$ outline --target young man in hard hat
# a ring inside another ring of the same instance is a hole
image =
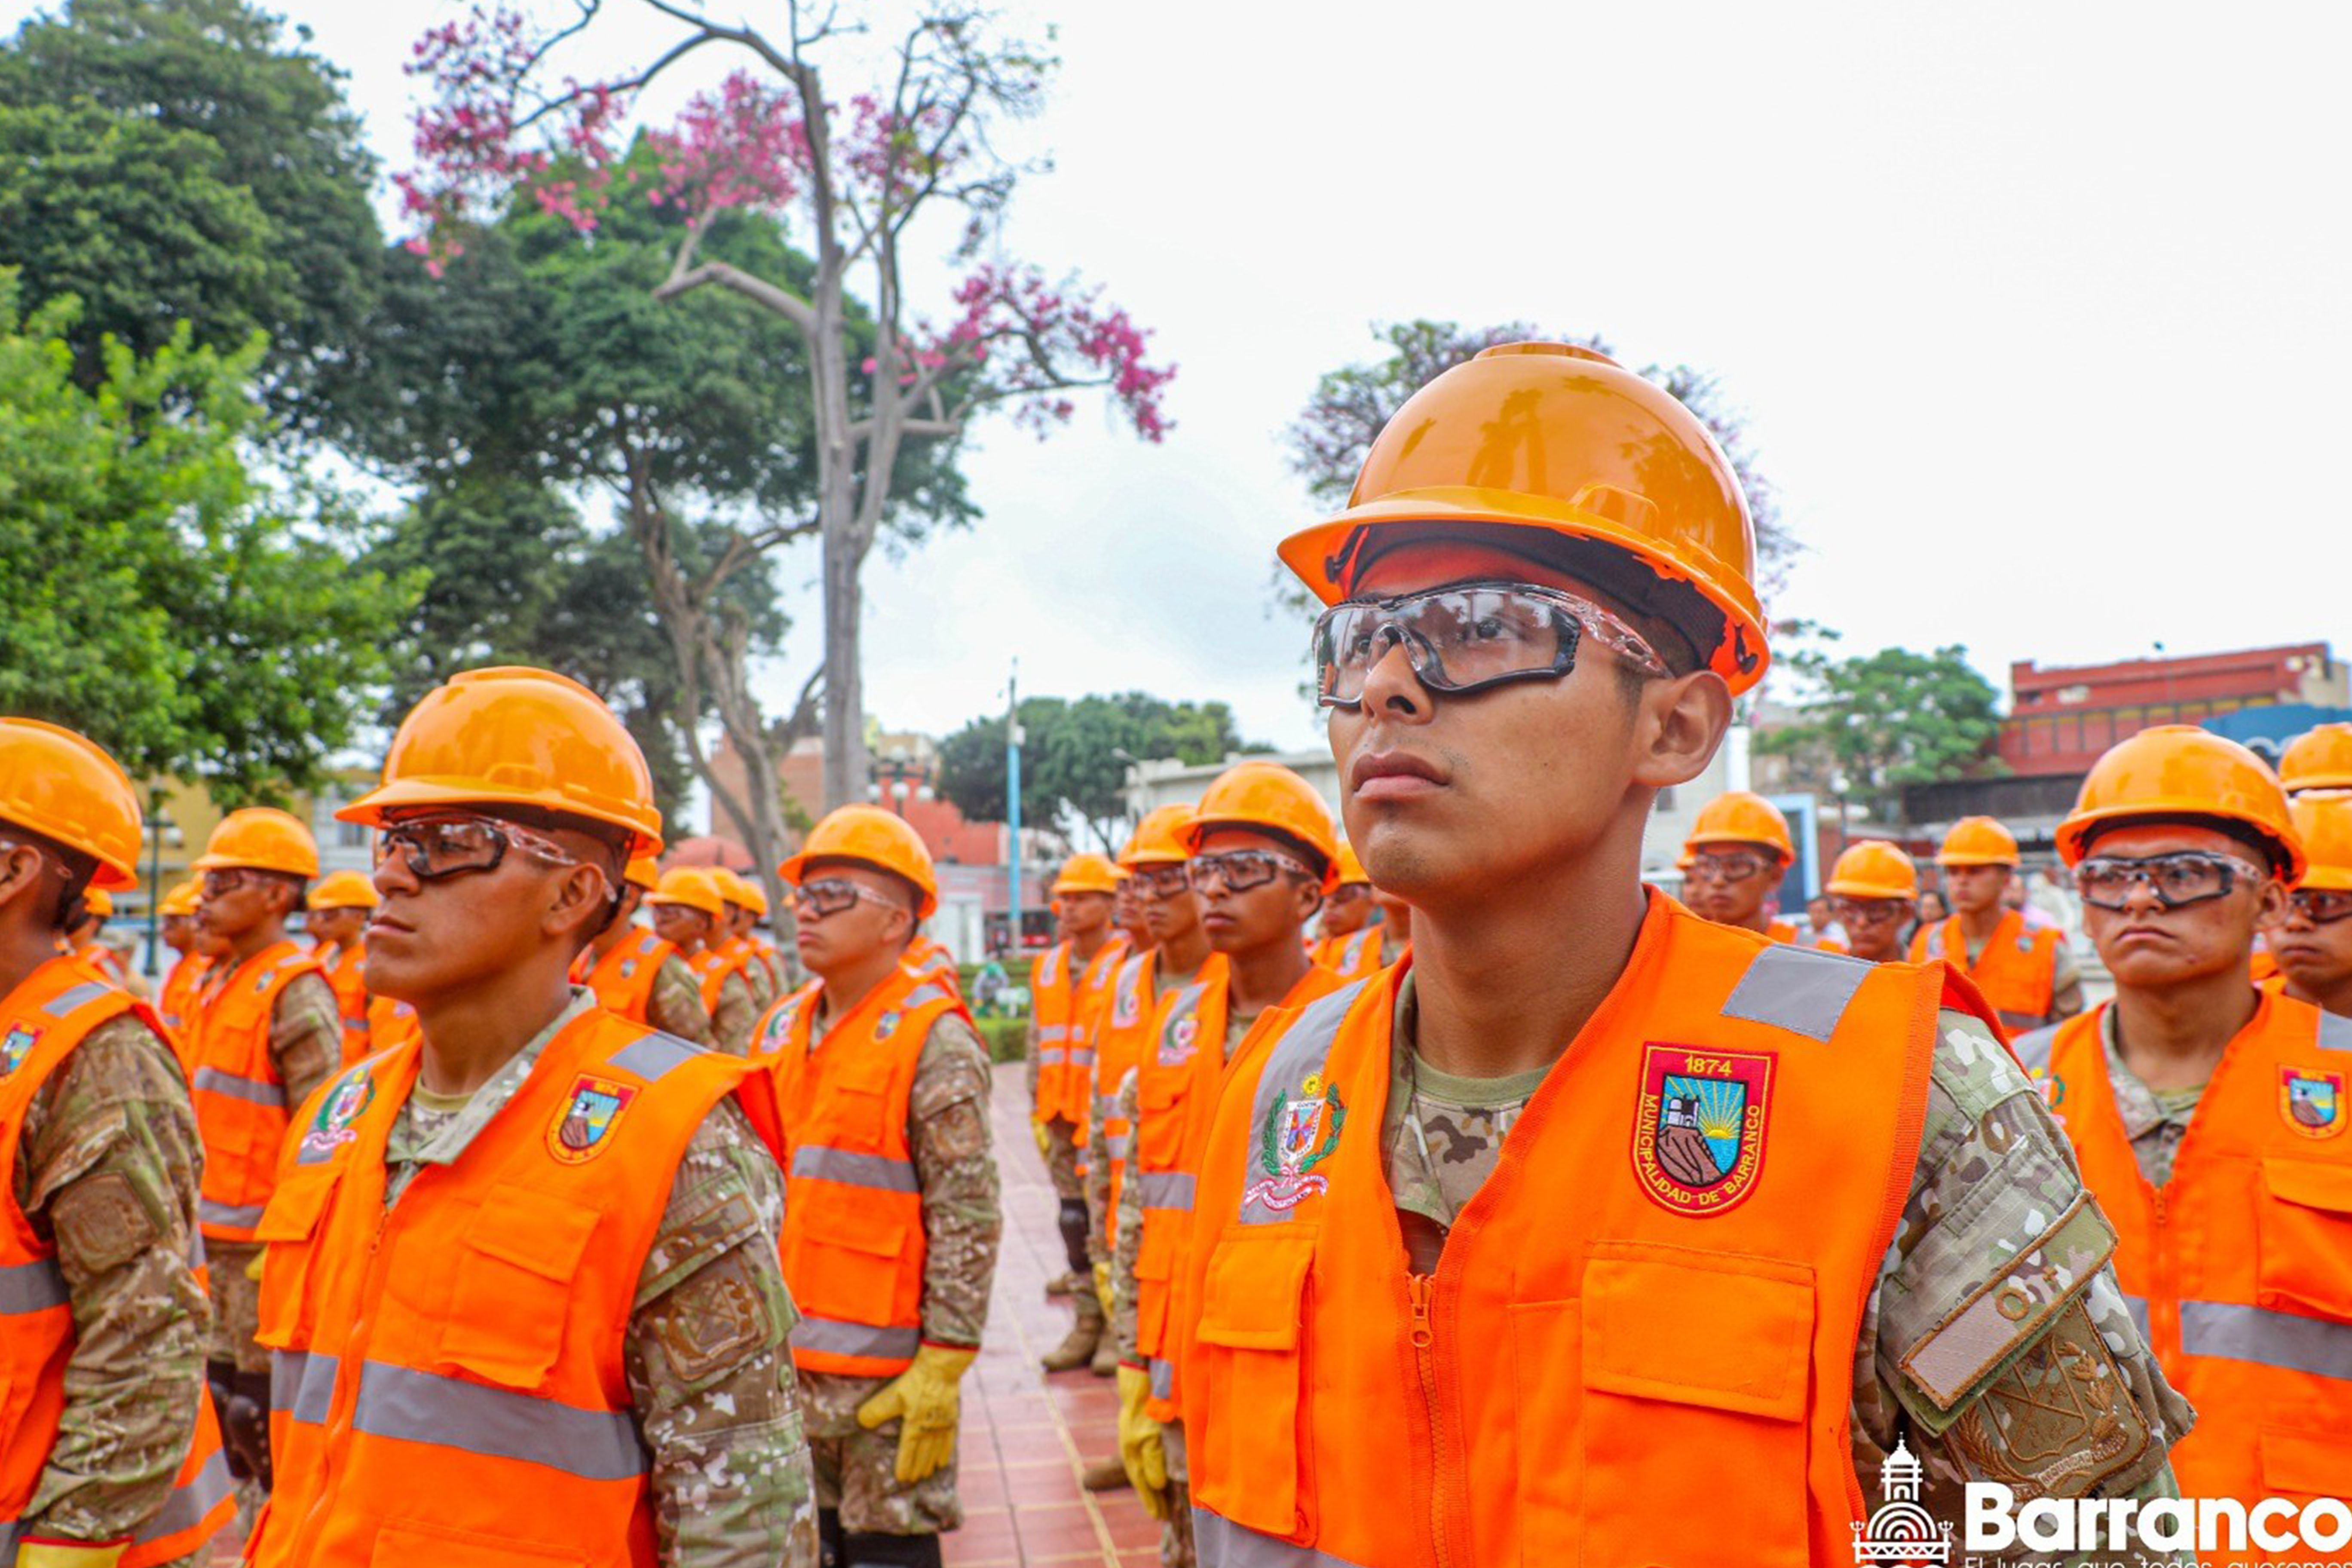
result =
[[[1313,961],[1348,980],[1361,978],[1378,970],[1386,961],[1384,952],[1385,930],[1373,920],[1377,912],[1371,884],[1351,847],[1342,841],[1338,849],[1338,881],[1325,903],[1318,925],[1320,934],[1310,949]]]
[[[788,989],[783,962],[773,942],[760,925],[770,918],[771,910],[768,896],[760,879],[748,875],[731,873],[727,890],[733,913],[733,931],[751,958],[751,971],[762,979],[765,998],[760,1005],[762,1012]]]
[[[824,817],[778,873],[795,891],[796,945],[814,980],[783,999],[762,1019],[757,1053],[775,1073],[791,1155],[783,1251],[785,1273],[804,1316],[792,1343],[807,1412],[826,1562],[848,1567],[939,1568],[940,1534],[963,1521],[954,1468],[961,1381],[978,1354],[1001,1236],[998,1173],[989,1138],[989,1058],[957,994],[904,963],[918,924],[937,908],[937,880],[928,848],[901,817],[877,807],[853,805]]]
[[[112,758],[79,734],[32,720],[0,719],[0,1563],[18,1568],[135,1568],[201,1562],[235,1505],[203,1373],[210,1310],[194,1269],[199,1142],[184,1079],[155,1015],[77,955],[58,953],[58,936],[92,891],[134,888],[142,827],[137,791]]]
[[[1096,1053],[1093,1026],[1099,1005],[1126,953],[1126,943],[1112,923],[1118,879],[1113,863],[1100,855],[1081,854],[1063,864],[1051,889],[1060,941],[1031,963],[1031,1015],[1026,1052],[1032,1103],[1032,1122],[1057,1203],[1057,1224],[1067,1261],[1076,1321],[1068,1336],[1041,1359],[1045,1372],[1064,1372],[1089,1366],[1101,1344],[1106,1320],[1092,1285],[1087,1213],[1081,1171],[1093,1090]]]
[[[216,946],[197,918],[201,903],[201,886],[192,879],[171,887],[159,904],[161,940],[177,955],[158,993],[156,1008],[189,1077],[194,1075],[193,1034],[201,984]]]
[[[378,831],[380,903],[366,933],[368,986],[414,1006],[416,1035],[342,1072],[301,1108],[266,1222],[265,1333],[276,1357],[276,1492],[247,1558],[259,1568],[359,1568],[388,1563],[657,1563],[668,1568],[814,1561],[810,1474],[785,1346],[794,1320],[777,1255],[782,1195],[772,1085],[747,1064],[615,1017],[568,978],[575,956],[614,913],[625,859],[660,849],[649,772],[627,729],[587,689],[541,669],[501,668],[463,672],[423,698],[394,734],[379,787],[338,814]]]
[[[311,953],[320,963],[336,999],[341,1029],[341,1061],[347,1066],[368,1053],[368,996],[362,973],[365,954],[362,939],[368,914],[377,904],[372,880],[355,871],[344,870],[328,874],[310,889],[305,901],[305,929],[312,939]]]
[[[777,998],[776,979],[751,932],[755,919],[754,905],[765,903],[746,878],[721,865],[711,868],[726,906],[713,944],[730,957],[744,978],[756,1015],[765,1013]]]
[[[2352,793],[2332,791],[2297,795],[2291,802],[2294,826],[2307,855],[2307,868],[2277,921],[2267,930],[2267,940],[2280,969],[2280,977],[2265,984],[2288,996],[2339,1016],[2352,1017]]]
[[[710,1016],[702,1000],[700,982],[675,945],[633,920],[636,910],[659,883],[660,869],[652,856],[638,856],[627,861],[615,917],[585,948],[572,967],[573,983],[588,986],[606,1011],[700,1045],[712,1045]]]
[[[1849,847],[1835,861],[1828,885],[1828,916],[1844,933],[1843,942],[1825,939],[1817,944],[1824,952],[1843,952],[1874,963],[1903,961],[1905,954],[1904,932],[1912,917],[1918,890],[1916,867],[1910,857],[1896,845],[1880,840],[1863,840]]]
[[[1796,855],[1784,815],[1762,796],[1742,790],[1721,795],[1700,811],[1685,844],[1684,900],[1703,919],[1767,935],[1774,942],[1793,943],[1798,934],[1794,922],[1774,918],[1769,908]]]
[[[209,1373],[234,1474],[247,1484],[242,1506],[249,1513],[269,1489],[270,1365],[268,1352],[257,1343],[258,1226],[276,1185],[278,1155],[294,1110],[341,1066],[342,1026],[339,1006],[320,962],[287,934],[288,917],[303,907],[306,884],[319,874],[318,851],[308,826],[285,811],[255,806],[233,812],[220,821],[193,868],[201,877],[200,921],[221,949],[200,993],[194,1043],[194,1103],[205,1152],[200,1213],[215,1310]]]
[[[1150,1044],[1120,1090],[1120,1111],[1134,1126],[1134,1160],[1121,1196],[1115,1269],[1118,1343],[1119,1444],[1131,1482],[1149,1511],[1164,1521],[1160,1557],[1172,1568],[1194,1563],[1184,1425],[1187,1397],[1178,1360],[1181,1317],[1175,1306],[1192,1222],[1192,1192],[1218,1087],[1228,1064],[1245,1051],[1261,1020],[1302,1006],[1346,984],[1337,973],[1308,961],[1300,941],[1338,873],[1336,829],[1321,795],[1299,775],[1273,763],[1245,762],[1225,771],[1207,789],[1184,831],[1188,876],[1212,954],[1196,981],[1163,999],[1154,1015]]]
[[[759,1021],[741,952],[730,949],[725,898],[712,872],[703,868],[674,868],[662,874],[656,890],[644,896],[643,902],[653,910],[655,931],[682,955],[698,978],[702,1002],[710,1020],[709,1044],[737,1057],[748,1053]]]
[[[1378,884],[1412,900],[1414,959],[1286,1017],[1229,1069],[1196,1182],[1181,1378],[1200,1562],[1213,1566],[1313,1561],[1394,1568],[1436,1563],[1824,1563],[1847,1560],[1866,1507],[1848,1443],[1920,1458],[1943,1517],[1958,1519],[1957,1482],[2000,1479],[2053,1499],[2165,1494],[2168,1447],[2189,1415],[2164,1385],[2103,1262],[2111,1242],[2036,1094],[1969,987],[1935,966],[1867,965],[1704,921],[1639,883],[1643,832],[1657,792],[1699,777],[1766,660],[1749,522],[1733,470],[1696,418],[1657,387],[1580,348],[1524,344],[1489,351],[1417,392],[1375,441],[1347,513],[1285,541],[1281,556],[1329,606],[1313,639],[1349,837]],[[1509,1135],[1465,1150],[1441,1125],[1440,1085]]]
[[[2117,986],[2113,1002],[2017,1041],[2019,1055],[2039,1072],[2091,1190],[2121,1237],[2116,1268],[2172,1384],[2197,1407],[2197,1426],[2173,1455],[2183,1496],[2255,1501],[2273,1496],[2352,1498],[2352,1023],[2248,982],[2246,965],[2255,931],[2286,913],[2305,868],[2305,850],[2277,779],[2250,750],[2199,728],[2172,725],[2147,729],[2119,743],[2095,763],[2056,838],[2084,905],[2085,927]]]
[[[2282,754],[2278,773],[2283,786],[2292,798],[2311,791],[2352,789],[2352,723],[2332,722],[2318,725],[2290,742]]]
[[[2010,1030],[2022,1033],[2081,1013],[2084,1002],[2077,965],[2061,932],[2050,927],[2032,928],[2021,913],[2005,906],[2004,892],[2019,875],[2020,853],[2014,836],[1992,817],[1972,816],[1960,819],[1948,831],[1936,858],[1942,874],[1944,894],[1954,913],[1937,926],[1922,926],[1913,934],[1910,954],[1915,963],[1938,957],[1973,980]]]

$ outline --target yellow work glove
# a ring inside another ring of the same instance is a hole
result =
[[[947,1465],[952,1456],[960,1413],[959,1384],[977,1355],[977,1350],[927,1344],[921,1345],[911,1366],[860,1406],[856,1415],[861,1426],[871,1430],[897,1418],[902,1421],[896,1467],[897,1479],[903,1486],[916,1484]]]
[[[1095,1261],[1092,1266],[1093,1285],[1098,1300],[1107,1318],[1115,1315],[1115,1293],[1110,1263],[1107,1261]]]
[[[15,1561],[15,1568],[114,1568],[127,1550],[128,1542],[110,1544],[87,1544],[35,1541],[20,1543]]]
[[[1145,1368],[1122,1363],[1116,1373],[1120,1408],[1118,1423],[1118,1438],[1121,1462],[1140,1500],[1152,1518],[1165,1521],[1170,1516],[1167,1468],[1161,1426],[1144,1407],[1149,1395],[1149,1373]]]
[[[1038,1152],[1041,1158],[1050,1159],[1051,1140],[1045,1121],[1033,1121],[1032,1126]]]

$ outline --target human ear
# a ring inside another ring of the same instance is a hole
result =
[[[1704,773],[1730,725],[1732,697],[1722,677],[1709,668],[1690,674],[1644,682],[1637,707],[1633,739],[1633,782],[1647,788],[1659,789],[1688,783]]]

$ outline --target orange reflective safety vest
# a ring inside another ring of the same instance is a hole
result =
[[[1148,1413],[1164,1423],[1182,1416],[1175,1298],[1184,1264],[1192,1217],[1195,1182],[1228,1063],[1245,1056],[1250,1044],[1272,1021],[1348,984],[1331,971],[1312,963],[1281,1004],[1262,1015],[1229,1056],[1223,1047],[1228,1026],[1229,973],[1225,956],[1213,952],[1192,982],[1160,999],[1139,1068],[1139,1119],[1134,1132],[1132,1179],[1138,1184],[1141,1215],[1136,1268],[1137,1349],[1150,1373]]]
[[[122,959],[116,952],[102,942],[93,942],[74,952],[73,955],[112,983],[128,987],[130,973]]]
[[[1030,990],[1039,1065],[1034,1119],[1043,1121],[1059,1118],[1074,1127],[1077,1146],[1085,1147],[1096,1057],[1092,1022],[1128,949],[1124,936],[1114,934],[1083,967],[1076,963],[1075,950],[1069,942],[1059,942],[1033,961]]]
[[[204,955],[189,952],[178,957],[162,987],[155,1005],[185,1076],[194,1077],[194,1027],[200,1008],[200,989],[212,961]]]
[[[680,1159],[715,1105],[731,1095],[771,1149],[781,1148],[770,1080],[743,1062],[590,1008],[555,1035],[523,1085],[453,1163],[423,1170],[387,1212],[385,1153],[394,1120],[417,1079],[423,1046],[413,1040],[344,1070],[302,1107],[260,1235],[269,1245],[257,1339],[273,1352],[271,1422],[277,1487],[247,1557],[267,1568],[369,1568],[370,1563],[653,1565],[656,1546],[645,1449],[624,1363],[625,1330]]]
[[[2252,954],[2249,964],[2250,978],[2257,984],[2278,978],[2281,973],[2275,958],[2265,947],[2258,946]]]
[[[277,1003],[285,987],[300,974],[323,973],[317,960],[290,941],[281,941],[226,972],[206,994],[196,1027],[193,1098],[205,1157],[198,1216],[207,1238],[251,1241],[275,1184],[278,1158],[289,1121],[285,1085],[269,1054],[269,1034]]]
[[[927,935],[919,934],[910,941],[901,965],[909,975],[919,980],[929,980],[943,985],[961,1000],[960,970],[951,953],[942,943]]]
[[[1366,977],[1381,967],[1383,928],[1371,924],[1348,935],[1324,938],[1314,944],[1311,955],[1314,962],[1337,973],[1343,981]]]
[[[1128,1072],[1139,1068],[1150,1034],[1155,1008],[1156,949],[1126,957],[1115,971],[1092,1028],[1096,1054],[1093,1110],[1102,1128],[1102,1147],[1089,1157],[1106,1159],[1108,1193],[1105,1223],[1105,1242],[1115,1256],[1117,1218],[1127,1170],[1132,1155],[1132,1124],[1118,1113],[1118,1089]]]
[[[1800,934],[1799,929],[1794,922],[1784,920],[1774,920],[1769,922],[1765,935],[1773,942],[1792,944],[1796,942]]]
[[[701,995],[706,1010],[716,1019],[725,980],[730,973],[741,973],[745,961],[743,954],[723,947],[718,949],[707,944],[687,960],[699,980]],[[744,982],[748,990],[750,983],[747,975]]]
[[[371,1055],[420,1038],[420,1029],[414,1008],[408,1004],[384,996],[371,995],[368,1010],[368,1032]]]
[[[1910,953],[1915,963],[1935,956],[1969,976],[1998,1012],[2001,1022],[2012,1034],[2040,1027],[2049,1021],[2054,994],[2056,952],[2063,939],[2061,932],[2049,927],[2029,928],[2019,912],[2006,912],[1972,966],[1968,961],[1966,938],[1958,915],[1932,928],[1923,926],[1913,934]]]
[[[72,954],[45,963],[0,1003],[0,1563],[14,1563],[23,1513],[49,1459],[66,1403],[65,1371],[76,1342],[69,1294],[53,1241],[39,1235],[16,1202],[14,1173],[27,1111],[39,1089],[92,1030],[127,1013],[137,1016],[168,1042],[159,1018],[94,967]],[[121,1562],[125,1568],[142,1568],[194,1553],[235,1514],[235,1500],[211,1401],[200,1396],[193,1439],[160,1511],[135,1531]]]
[[[646,1023],[650,1002],[661,971],[667,961],[677,954],[677,948],[647,928],[635,927],[600,959],[584,950],[573,964],[572,978],[594,992],[600,1007],[635,1023]]]
[[[751,1055],[772,1070],[785,1131],[787,1188],[782,1248],[784,1278],[802,1317],[793,1334],[793,1363],[803,1371],[869,1377],[892,1376],[908,1367],[921,1343],[921,1303],[926,1247],[919,1183],[908,1136],[910,1095],[921,1051],[934,1023],[961,1005],[950,991],[900,969],[829,1024],[821,1041],[813,1036],[823,983],[807,984],[772,1006],[755,1035]]]
[[[363,943],[333,944],[321,941],[311,951],[323,967],[325,976],[335,996],[341,1030],[341,1053],[342,1065],[349,1066],[369,1053],[368,1013],[369,996],[362,976],[365,956]]]
[[[2118,1280],[2168,1380],[2198,1410],[2197,1426],[2170,1455],[2183,1497],[2352,1499],[2352,1022],[2265,990],[2251,1020],[2228,1045],[2178,1148],[2170,1179],[2159,1189],[2144,1179],[2113,1095],[2102,1021],[2109,1004],[2021,1039],[2017,1046],[2072,1142],[2084,1181],[2121,1237],[2115,1262]]]
[[[1627,969],[1522,1112],[1500,1164],[1458,1217],[1433,1277],[1411,1274],[1382,1160],[1397,967],[1277,1021],[1228,1075],[1202,1165],[1185,1290],[1182,1389],[1199,1563],[1205,1568],[1420,1568],[1435,1563],[1800,1568],[1848,1561],[1865,1505],[1849,1455],[1853,1365],[1860,1319],[1904,1206],[1919,1151],[1939,1006],[1986,1013],[1972,988],[1937,965],[1867,964],[1706,922],[1654,891]]]

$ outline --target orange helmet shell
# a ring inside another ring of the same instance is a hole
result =
[[[338,870],[321,879],[310,890],[306,900],[307,908],[312,910],[341,909],[373,909],[379,906],[380,899],[371,879],[354,870]]]
[[[1329,808],[1319,793],[1295,771],[1269,762],[1255,761],[1240,763],[1219,775],[1203,795],[1182,835],[1189,853],[1197,854],[1206,835],[1222,826],[1276,832],[1313,850],[1324,861],[1322,885],[1327,893],[1338,885],[1338,832]]]
[[[1864,839],[1851,846],[1836,860],[1825,890],[1831,894],[1852,898],[1915,900],[1918,894],[1916,867],[1911,856],[1892,842]]]
[[[931,856],[922,839],[906,821],[890,811],[873,805],[856,805],[837,808],[815,825],[799,852],[780,864],[779,874],[790,885],[799,886],[809,862],[818,859],[845,859],[861,862],[896,875],[913,884],[921,895],[918,919],[927,919],[938,907],[938,885]]]
[[[2291,801],[2291,818],[2306,853],[2307,866],[2299,886],[2322,890],[2352,890],[2352,791],[2317,790],[2297,795]]]
[[[2016,868],[2021,862],[2020,849],[2014,836],[2001,824],[1990,816],[1968,816],[1956,821],[1942,840],[1935,863],[1944,867],[2002,865]]]
[[[1118,858],[1120,867],[1130,869],[1140,865],[1181,862],[1190,858],[1191,852],[1183,833],[1192,821],[1195,807],[1190,805],[1178,804],[1160,806],[1146,814],[1139,821]]]
[[[247,807],[230,813],[213,829],[205,852],[192,865],[197,872],[234,868],[261,869],[309,879],[317,877],[320,869],[316,843],[307,825],[288,812],[268,807]]]
[[[1336,858],[1337,868],[1335,886],[1370,885],[1370,879],[1350,844],[1343,839],[1338,843]]]
[[[725,916],[727,899],[711,869],[699,868],[676,868],[664,872],[656,889],[644,901],[654,906],[677,906],[695,910],[716,919]]]
[[[649,892],[658,888],[662,873],[656,858],[649,855],[632,856],[626,864],[624,879],[625,883],[636,886]]]
[[[137,792],[121,765],[100,746],[74,731],[32,719],[0,718],[0,824],[13,823],[92,858],[98,866],[89,887],[100,890],[123,890],[137,886],[136,866],[142,841],[142,820]]]
[[[757,916],[764,916],[768,911],[768,901],[763,891],[749,879],[723,866],[711,868],[712,873],[727,901],[751,911]]]
[[[2332,722],[2318,726],[2292,741],[2283,754],[2279,770],[2282,784],[2290,795],[2311,789],[2352,789],[2352,723]]]
[[[2274,847],[2290,887],[2302,877],[2307,860],[2279,780],[2253,752],[2235,742],[2192,725],[2164,725],[2141,731],[2114,746],[2099,759],[2084,780],[2074,809],[2057,827],[2056,843],[2061,858],[2071,868],[2084,857],[2086,837],[2102,825],[2145,816],[2200,816],[2236,823],[2252,829]]]
[[[1762,795],[1745,791],[1731,791],[1716,798],[1699,812],[1685,847],[1688,850],[1711,844],[1752,844],[1771,847],[1786,865],[1795,860],[1795,850],[1785,816]]]
[[[1050,891],[1055,898],[1069,893],[1115,894],[1118,882],[1118,868],[1106,857],[1089,853],[1073,856],[1062,865]]]
[[[197,914],[201,901],[201,884],[191,879],[175,884],[166,891],[158,905],[158,914],[163,918],[190,917]]]

